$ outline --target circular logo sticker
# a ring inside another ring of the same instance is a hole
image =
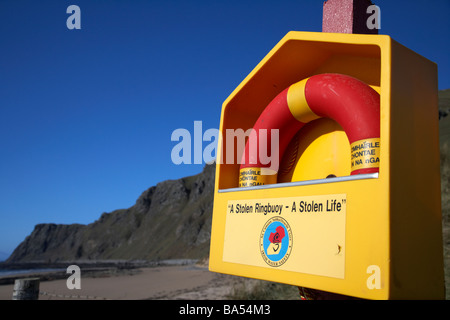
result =
[[[265,223],[260,236],[260,250],[264,261],[269,265],[273,267],[278,267],[285,263],[289,257],[291,252],[293,241],[291,228],[285,219],[277,216],[270,219]]]

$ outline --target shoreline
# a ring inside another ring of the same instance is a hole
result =
[[[17,262],[10,262],[4,261],[0,262],[0,269],[28,269],[51,268],[66,268],[70,265],[77,265],[81,267],[118,267],[122,268],[141,267],[149,267],[163,265],[181,265],[194,264],[200,261],[199,259],[167,259],[163,260],[78,260],[56,261],[39,261]]]
[[[0,274],[0,285],[13,284],[16,279],[31,277],[40,277],[41,281],[49,281],[68,277],[70,276],[66,271],[70,265],[76,265],[80,267],[84,275],[91,277],[106,276],[109,274],[131,273],[133,269],[150,268],[161,266],[175,266],[194,265],[199,261],[195,259],[169,259],[167,260],[157,260],[153,261],[137,260],[99,260],[65,261],[48,263],[42,262],[4,263],[0,262],[0,271],[4,270],[9,273]]]
[[[15,279],[33,277],[41,278],[39,300],[150,300],[176,300],[180,299],[187,300],[227,300],[236,282],[239,281],[239,277],[232,276],[210,272],[206,264],[198,264],[194,263],[186,264],[176,263],[172,261],[138,267],[134,266],[129,268],[102,267],[95,268],[90,264],[91,268],[81,267],[81,289],[75,289],[71,290],[67,288],[67,279],[71,275],[64,272],[50,272],[23,274],[16,276],[0,277],[0,281],[7,282],[0,284],[0,300],[11,300]]]

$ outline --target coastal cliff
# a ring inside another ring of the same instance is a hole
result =
[[[203,171],[197,175],[176,180],[169,180],[161,182],[143,192],[132,207],[102,214],[98,220],[88,225],[74,224],[69,225],[55,224],[37,224],[31,234],[13,251],[6,263],[53,263],[63,261],[102,260],[159,260],[175,258],[183,258],[198,259],[206,257],[209,251],[209,243],[211,226],[214,184],[215,165],[206,165]]]

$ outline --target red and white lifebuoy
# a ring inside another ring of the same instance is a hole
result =
[[[278,167],[273,171],[273,163],[262,163],[256,148],[252,147],[260,144],[260,139],[267,139],[267,150],[271,150],[271,130],[278,129],[278,163],[292,138],[306,123],[323,117],[332,119],[338,123],[346,133],[351,147],[352,157],[351,175],[379,172],[380,128],[380,98],[379,93],[362,81],[346,75],[338,74],[319,74],[300,81],[290,86],[275,97],[264,110],[253,127],[253,133],[249,136],[241,162],[240,171],[240,186],[262,185],[276,183]]]

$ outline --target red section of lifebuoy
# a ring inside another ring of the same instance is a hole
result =
[[[368,138],[379,137],[380,131],[380,116],[379,107],[380,103],[379,94],[373,89],[366,84],[354,78],[347,76],[334,74],[330,75],[325,75],[312,76],[307,82],[305,88],[305,95],[309,106],[314,113],[319,116],[333,119],[341,125],[348,137],[350,144],[356,141]]]
[[[278,163],[292,138],[304,124],[314,119],[324,117],[336,121],[345,131],[353,150],[353,143],[358,150],[366,146],[373,149],[375,140],[379,151],[380,123],[380,98],[378,93],[364,82],[349,76],[340,74],[320,74],[301,81],[289,87],[276,96],[264,110],[254,125],[254,134],[249,137],[241,163],[241,170],[248,168],[269,168],[271,164],[261,162],[255,148],[250,148],[251,144],[267,143],[267,150],[271,150],[270,131],[274,129],[279,130],[279,156]],[[352,167],[352,174],[371,173],[379,171],[378,164],[369,164]],[[266,138],[268,141],[259,141]]]
[[[308,79],[305,86],[305,96],[308,104],[312,111],[320,117],[325,117],[335,120],[345,131],[350,144],[360,140],[375,138],[380,138],[380,96],[374,89],[359,80],[349,76],[337,74],[323,74],[314,76]],[[353,170],[351,174],[373,173],[379,171],[379,167]]]
[[[287,102],[287,95],[288,89],[286,89],[275,97],[263,111],[253,128],[255,135],[250,136],[245,149],[241,163],[241,168],[254,167],[267,167],[271,164],[262,164],[260,160],[257,152],[250,152],[252,151],[250,147],[252,140],[250,139],[255,139],[256,145],[266,145],[268,150],[270,150],[271,142],[271,129],[279,129],[279,152],[280,156],[283,154],[292,138],[304,124],[304,123],[297,121],[292,115]]]

